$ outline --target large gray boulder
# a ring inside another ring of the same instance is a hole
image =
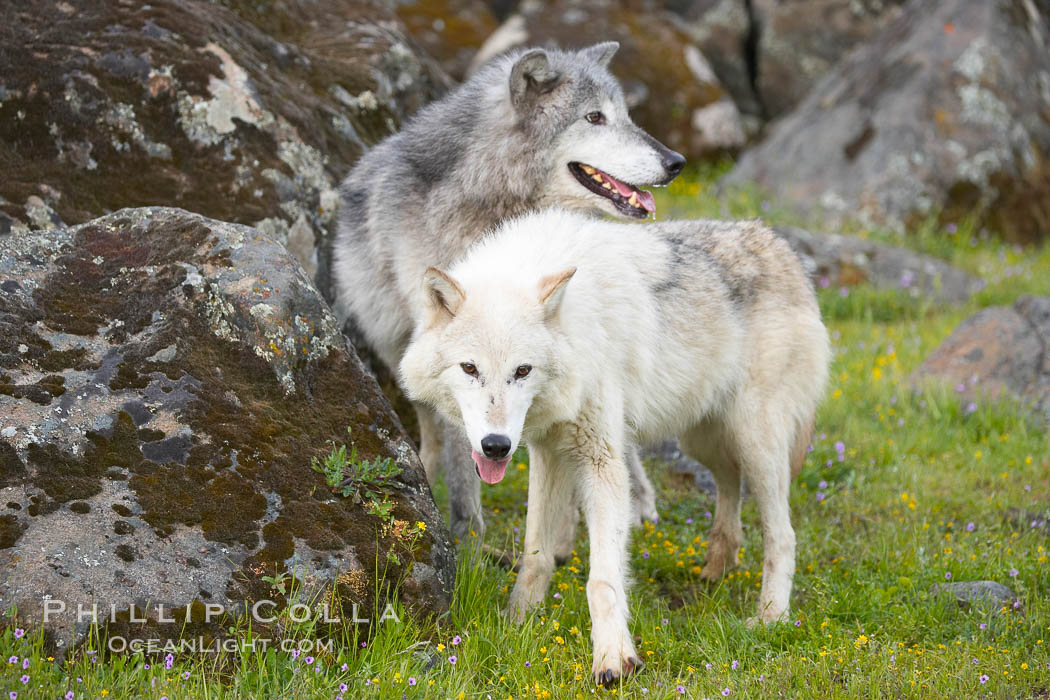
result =
[[[17,606],[21,621],[40,624],[45,600],[65,602],[66,613],[53,615],[45,627],[62,646],[82,640],[89,623],[76,620],[76,605],[116,606],[118,622],[106,631],[136,637],[220,634],[219,620],[206,625],[199,614],[209,603],[235,613],[263,598],[286,604],[286,595],[265,576],[298,588],[306,600],[323,592],[348,611],[355,602],[365,618],[391,594],[394,582],[407,608],[425,617],[447,611],[454,573],[448,533],[435,507],[420,464],[397,418],[343,337],[329,309],[299,265],[275,240],[252,228],[210,220],[175,208],[127,209],[70,229],[0,235],[0,523],[0,609]],[[329,441],[346,442],[348,426],[362,459],[393,458],[401,471],[391,485],[392,515],[384,521],[350,499],[331,493],[310,460],[330,453]],[[192,614],[185,627],[160,620],[189,605]],[[131,624],[132,605],[149,624]]]
[[[800,103],[812,87],[845,56],[880,31],[899,15],[903,0],[671,0],[662,3],[679,18],[679,25],[694,38],[744,114],[764,120],[784,114]]]
[[[973,213],[982,214],[989,226],[1014,240],[1032,240],[1043,236],[1050,226],[1050,64],[1050,7],[1030,0],[911,0],[893,23],[827,74],[796,109],[772,125],[765,142],[746,152],[725,180],[730,184],[754,183],[802,210],[824,215],[831,223],[848,218],[899,229],[938,211],[945,222]]]
[[[752,0],[757,31],[755,76],[757,92],[766,118],[772,119],[789,112],[800,103],[823,76],[831,70],[847,55],[902,15],[901,6],[906,0],[797,0],[790,2],[775,0]]]
[[[954,387],[964,401],[996,400],[1005,394],[1025,403],[1050,424],[1050,303],[1050,297],[1023,297],[1011,306],[990,307],[983,309],[959,325],[946,340],[927,357],[911,378],[916,385],[937,382]]]
[[[262,3],[249,0],[158,0],[148,3],[87,0],[48,2],[10,0],[0,3],[0,159],[6,166],[0,181],[0,233],[77,224],[121,208],[159,204],[182,207],[217,219],[253,225],[286,245],[312,275],[317,268],[327,286],[326,243],[335,226],[339,182],[366,147],[395,131],[405,117],[444,92],[448,80],[438,66],[415,50],[394,12],[381,0],[290,0]]]

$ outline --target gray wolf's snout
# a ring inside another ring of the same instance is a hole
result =
[[[686,162],[685,157],[678,153],[669,149],[662,155],[662,166],[668,174],[669,178],[673,179],[680,174]]]
[[[507,456],[510,451],[511,445],[511,440],[507,435],[489,434],[482,438],[481,443],[482,449],[484,454],[487,458],[495,460],[502,459]]]

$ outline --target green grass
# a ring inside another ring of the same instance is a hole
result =
[[[938,255],[989,280],[987,288],[962,307],[931,306],[895,290],[824,290],[820,297],[836,349],[832,377],[812,453],[790,496],[799,547],[791,623],[749,631],[742,623],[756,605],[761,569],[761,546],[754,504],[744,504],[745,539],[740,568],[715,586],[699,581],[713,501],[655,463],[650,471],[658,488],[661,522],[636,532],[630,548],[636,583],[631,591],[632,629],[647,668],[610,691],[591,686],[586,598],[586,533],[581,531],[575,560],[557,570],[545,606],[523,625],[508,625],[499,615],[515,576],[484,560],[460,562],[453,610],[436,624],[384,623],[369,641],[347,634],[328,651],[297,656],[279,651],[174,656],[169,670],[163,656],[126,655],[102,659],[83,650],[64,662],[47,660],[40,635],[16,638],[11,626],[0,637],[3,656],[19,658],[4,666],[0,697],[60,697],[70,689],[78,697],[265,698],[583,698],[612,695],[643,698],[718,697],[882,698],[1045,698],[1050,691],[1050,536],[1015,517],[1015,512],[1050,513],[1050,440],[1045,429],[1010,402],[965,405],[950,387],[918,394],[909,389],[908,376],[960,321],[982,306],[1011,302],[1022,293],[1050,294],[1050,250],[1019,250],[963,226],[951,235],[928,226],[906,238],[871,230],[857,232]],[[659,195],[658,207],[669,216],[760,216],[778,223],[802,223],[746,192],[717,200],[710,185],[716,170],[682,180]],[[527,469],[524,462],[496,487],[485,487],[489,544],[510,549],[519,546],[524,528]],[[930,587],[949,578],[954,581],[992,579],[1010,586],[1024,601],[1019,610],[965,610],[930,595]],[[284,636],[310,643],[314,629],[286,621]]]

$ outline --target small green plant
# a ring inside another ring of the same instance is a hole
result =
[[[310,464],[314,470],[324,474],[327,484],[333,492],[352,499],[356,504],[365,504],[369,512],[385,521],[389,518],[393,506],[388,497],[389,492],[395,488],[394,480],[401,474],[401,468],[390,458],[363,460],[359,458],[357,448],[352,439],[349,439],[350,449],[347,453],[347,445],[332,446],[332,451],[322,461],[315,457]],[[352,432],[348,429],[348,435]]]
[[[277,591],[282,595],[287,595],[288,592],[287,587],[288,580],[292,579],[292,575],[287,572],[275,572],[275,576],[263,576],[262,580],[270,583],[273,589]]]

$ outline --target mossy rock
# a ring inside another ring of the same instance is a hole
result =
[[[18,0],[0,3],[0,164],[0,236],[12,231],[78,224],[120,208],[155,205],[178,206],[221,220],[253,225],[286,244],[312,274],[316,267],[326,287],[326,244],[335,227],[339,183],[365,148],[395,131],[405,117],[443,93],[449,81],[437,64],[417,51],[394,13],[382,3],[365,0],[308,0],[254,1],[157,0],[148,4],[75,0],[42,3]]]
[[[254,229],[168,208],[126,209],[76,227],[0,236],[0,408],[0,503],[6,504],[0,541],[0,608],[16,607],[23,623],[41,624],[43,598],[67,602],[67,614],[52,616],[45,628],[64,644],[77,643],[87,630],[75,617],[76,604],[119,611],[108,632],[141,637],[178,636],[183,624],[159,621],[157,605],[190,612],[187,633],[218,636],[222,629],[192,612],[210,603],[235,613],[263,598],[288,603],[264,577],[292,576],[305,597],[324,594],[368,612],[396,591],[411,612],[436,616],[448,609],[454,574],[452,548],[415,452],[384,396],[344,339],[331,312],[298,263],[276,241]],[[348,426],[362,458],[393,458],[402,469],[392,496],[395,520],[425,523],[426,532],[411,550],[354,500],[332,494],[310,462],[330,452],[329,441],[346,442]],[[387,561],[392,548],[400,563]]]
[[[499,25],[487,4],[482,0],[408,0],[396,3],[395,8],[397,15],[404,23],[409,34],[440,62],[443,68],[456,80],[464,80],[473,57],[481,45]]]

